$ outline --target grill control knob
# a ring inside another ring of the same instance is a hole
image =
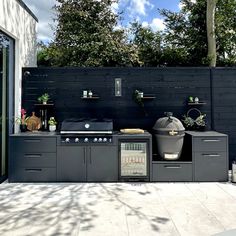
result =
[[[69,143],[70,141],[69,137],[68,139],[67,137],[65,140],[66,143]]]
[[[100,138],[99,137],[98,142],[102,142],[102,138]]]
[[[111,137],[109,140],[110,144],[112,141]]]
[[[86,123],[85,126],[86,129],[90,128],[90,124],[88,123]]]
[[[97,142],[99,140],[96,138],[94,138],[93,142]]]
[[[89,141],[87,137],[86,139],[85,137],[84,142],[88,142]]]
[[[78,143],[79,142],[79,138],[75,138],[75,143]]]
[[[107,138],[105,138],[104,137],[103,142],[107,142]]]

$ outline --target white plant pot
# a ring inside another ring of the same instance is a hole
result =
[[[49,125],[49,131],[51,132],[55,132],[56,130],[56,125]]]
[[[43,105],[46,105],[48,103],[45,101],[43,101]]]

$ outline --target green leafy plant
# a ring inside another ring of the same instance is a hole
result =
[[[49,121],[48,122],[49,125],[53,126],[57,124],[57,123],[54,117],[50,117]]]
[[[195,130],[201,129],[205,127],[206,127],[206,114],[202,114],[197,108],[191,108],[193,109],[189,109],[186,115],[183,116],[183,120],[182,120],[186,128],[193,129],[193,130],[197,129]],[[190,112],[191,112],[194,111],[198,113],[198,115],[196,119],[195,119],[190,116]]]
[[[133,96],[134,101],[139,105],[142,107],[144,107],[144,102],[143,104],[142,96],[139,94],[143,93],[139,90],[135,90]]]
[[[46,93],[42,94],[39,98],[38,96],[38,101],[43,103],[47,103],[47,102],[50,98],[50,97],[48,93]]]

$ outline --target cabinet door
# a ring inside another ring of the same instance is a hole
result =
[[[61,146],[57,148],[57,179],[58,181],[71,182],[76,182],[85,181],[86,179],[86,149],[85,147],[75,146]]]
[[[92,182],[101,181],[108,181],[106,182],[114,181],[118,181],[118,150],[116,146],[96,146],[92,147],[88,147],[87,166],[87,180]]]
[[[228,179],[228,174],[227,159],[228,157],[227,153],[223,152],[205,152],[203,153],[195,153],[195,166],[194,170],[195,174],[195,181],[227,181]]]

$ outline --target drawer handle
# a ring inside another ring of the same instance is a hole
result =
[[[31,168],[29,169],[25,169],[25,171],[30,172],[41,172],[43,170],[39,168]]]
[[[43,155],[39,154],[25,154],[24,156],[28,158],[39,158]]]
[[[42,140],[40,139],[24,139],[25,142],[36,143],[40,142]]]
[[[220,154],[202,154],[203,156],[212,157],[220,157]]]
[[[206,142],[219,142],[221,140],[217,139],[204,139],[201,141]]]
[[[166,165],[163,167],[170,169],[178,169],[182,167],[179,165]]]

